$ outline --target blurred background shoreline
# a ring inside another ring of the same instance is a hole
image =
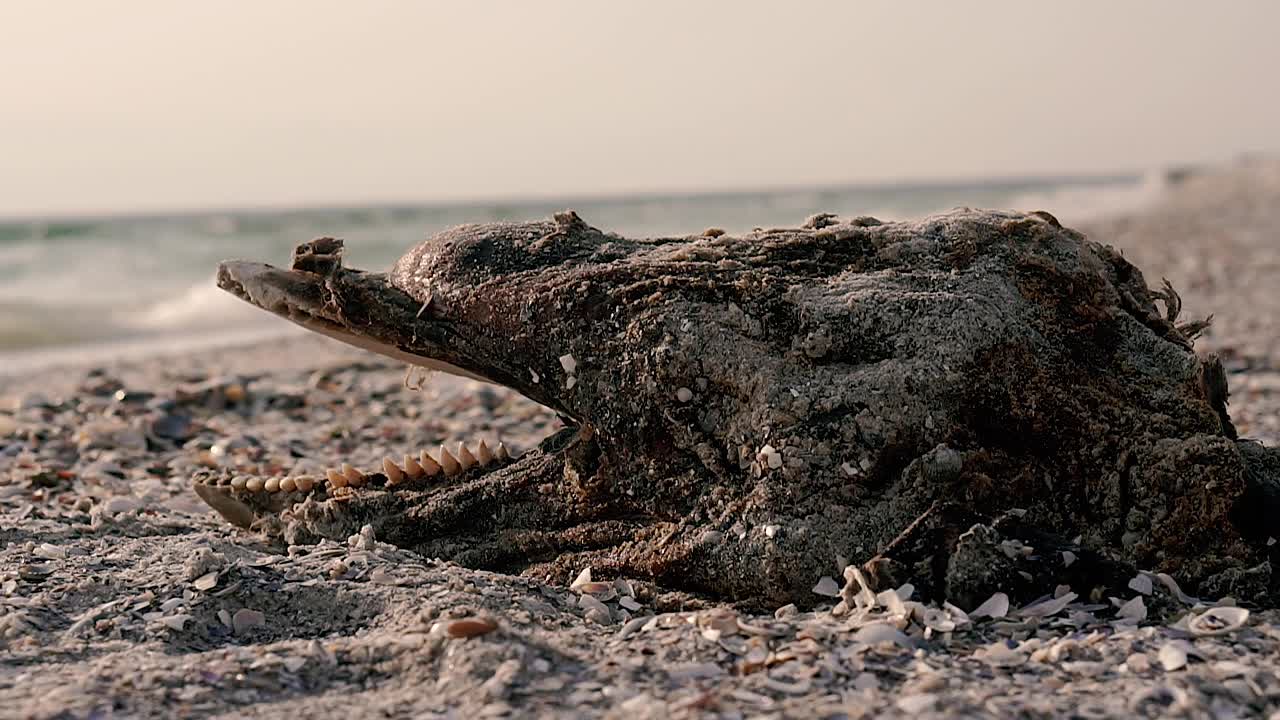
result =
[[[1066,224],[1088,222],[1141,209],[1189,171],[1162,169],[1144,173],[887,183],[675,194],[645,193],[613,196],[515,199],[437,204],[384,204],[367,206],[220,210],[0,220],[0,374],[51,364],[96,362],[269,339],[299,331],[288,323],[245,305],[214,287],[213,276],[217,261],[244,257],[283,265],[296,243],[324,234],[347,239],[350,265],[376,271],[385,270],[404,251],[432,233],[461,223],[535,219],[571,206],[592,224],[636,238],[690,234],[715,225],[735,233],[757,227],[794,226],[816,211],[904,220],[960,206],[1052,211]]]

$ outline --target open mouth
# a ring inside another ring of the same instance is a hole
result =
[[[465,483],[515,462],[512,452],[500,441],[491,446],[484,439],[450,446],[384,457],[379,468],[357,468],[347,463],[327,469],[323,474],[268,477],[237,475],[221,470],[201,470],[193,477],[195,493],[227,520],[244,528],[279,519],[281,514],[309,501],[312,505],[329,501],[350,502],[361,489],[392,491],[433,491]],[[329,275],[299,269],[296,255],[294,269],[287,270],[260,263],[230,260],[218,266],[217,285],[249,303],[317,333],[408,364],[411,369],[437,370],[474,380],[502,385],[493,379],[441,359],[414,352],[396,339],[379,337],[375,332],[356,332],[337,320],[343,318],[340,303],[333,297],[329,279],[333,272],[351,273],[356,278],[372,277],[359,271],[328,267]]]
[[[327,469],[322,476],[308,474],[274,477],[234,475],[224,471],[202,470],[193,478],[195,492],[222,516],[237,526],[249,528],[265,516],[274,515],[305,501],[349,501],[358,489],[366,487],[387,490],[428,490],[441,487],[444,482],[454,483],[466,480],[468,475],[479,475],[512,463],[514,458],[501,441],[493,449],[482,439],[470,446],[460,441],[452,451],[443,444],[435,455],[424,449],[417,454],[406,454],[398,461],[389,456],[384,458],[380,468],[364,472],[348,463]]]

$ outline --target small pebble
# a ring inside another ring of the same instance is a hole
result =
[[[265,615],[261,612],[246,608],[241,608],[234,613],[231,617],[231,626],[235,634],[239,635],[244,633],[252,628],[262,625],[265,621]]]

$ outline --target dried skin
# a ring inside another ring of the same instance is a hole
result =
[[[814,580],[837,571],[837,557],[866,565],[873,582],[913,581],[930,594],[975,596],[1006,578],[1032,576],[1020,591],[1034,595],[1061,579],[1106,585],[1125,567],[1138,566],[1216,587],[1231,573],[1266,562],[1268,550],[1257,522],[1237,522],[1245,496],[1270,496],[1274,475],[1250,471],[1226,412],[1226,380],[1220,364],[1196,358],[1190,333],[1175,324],[1182,305],[1170,286],[1152,293],[1139,270],[1114,251],[1061,226],[1050,215],[965,210],[907,224],[818,216],[802,228],[638,241],[600,232],[568,212],[549,222],[464,226],[429,239],[405,255],[388,275],[361,273],[325,263],[341,254],[324,243],[325,262],[268,282],[238,266],[222,270],[223,287],[300,322],[317,318],[394,357],[425,358],[514,388],[563,415],[574,426],[510,466],[437,489],[390,490],[373,481],[343,502],[310,501],[283,513],[273,525],[290,538],[344,537],[368,522],[381,539],[469,565],[571,578],[579,570],[649,578],[663,585],[762,604],[811,603]],[[986,545],[1019,538],[1041,550],[983,569]],[[1068,568],[1045,559],[1047,547],[1082,559]]]

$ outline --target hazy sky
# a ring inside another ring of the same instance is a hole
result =
[[[453,199],[1139,169],[1174,161],[1222,160],[1244,150],[1280,150],[1280,2],[1087,1],[1083,2],[760,2],[528,2],[292,1],[67,0],[0,4],[0,214]]]

